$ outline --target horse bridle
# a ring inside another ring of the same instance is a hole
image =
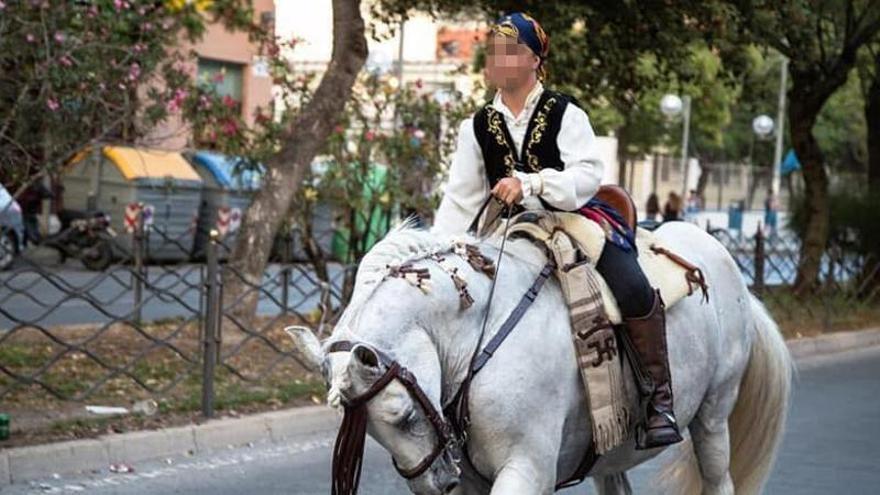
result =
[[[414,467],[409,469],[401,468],[392,456],[392,461],[397,472],[406,479],[414,479],[427,471],[437,458],[448,452],[455,461],[458,457],[457,450],[458,444],[451,425],[434,406],[417,381],[416,377],[406,368],[383,352],[366,344],[345,340],[332,342],[327,352],[350,352],[358,345],[366,345],[378,358],[380,363],[386,368],[381,377],[365,392],[355,397],[343,399],[345,415],[335,451],[333,463],[334,479],[346,473],[353,483],[342,483],[354,490],[349,492],[342,488],[340,492],[353,493],[357,490],[357,482],[360,472],[360,461],[363,451],[362,445],[354,447],[342,448],[348,433],[359,435],[366,432],[353,431],[364,427],[356,423],[367,421],[364,412],[366,404],[389,385],[395,379],[405,387],[410,395],[421,408],[433,428],[438,440],[432,452]],[[334,484],[334,494],[338,492]]]

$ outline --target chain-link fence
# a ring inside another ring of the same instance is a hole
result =
[[[31,416],[61,418],[82,416],[84,405],[130,406],[140,402],[156,401],[161,411],[199,411],[210,417],[216,408],[229,408],[254,403],[281,404],[322,392],[320,381],[306,373],[282,329],[289,324],[314,324],[324,307],[340,306],[340,287],[348,267],[332,263],[327,270],[328,280],[320,280],[308,264],[292,262],[290,237],[284,238],[259,283],[247,282],[228,262],[230,246],[214,235],[204,248],[204,262],[158,263],[150,253],[179,254],[170,257],[185,261],[192,257],[192,232],[185,238],[171,238],[160,228],[148,225],[114,236],[103,230],[83,248],[93,249],[92,256],[109,248],[113,254],[108,266],[100,271],[88,270],[59,250],[56,254],[42,246],[19,258],[9,271],[0,272],[0,405],[23,424]],[[237,297],[224,293],[226,286],[236,284],[244,289]]]
[[[801,247],[799,239],[790,232],[766,232],[760,224],[753,235],[744,235],[740,232],[723,229],[711,229],[710,233],[726,247],[735,260],[752,291],[760,297],[788,336],[797,336],[876,325],[880,320],[880,259],[869,254],[860,254],[840,245],[830,245],[821,259],[818,288],[811,294],[795,295],[793,289],[796,279]]]
[[[261,281],[248,281],[229,264],[230,244],[214,236],[204,246],[198,262],[157,263],[151,253],[179,251],[181,260],[193,257],[189,239],[170,238],[162,229],[147,225],[138,230],[101,238],[113,252],[112,262],[102,271],[86,270],[77,262],[24,256],[10,271],[0,272],[0,405],[20,421],[32,416],[53,419],[84,416],[84,405],[131,405],[154,399],[162,412],[187,412],[211,416],[216,409],[248,409],[247,405],[283,405],[319,396],[324,391],[320,378],[308,375],[282,329],[289,324],[317,324],[324,307],[340,307],[343,282],[354,266],[335,263],[322,267],[320,278],[309,264],[297,262],[293,236],[281,237]],[[753,236],[715,229],[710,232],[730,250],[752,290],[764,300],[788,336],[859,327],[880,320],[880,262],[870,256],[855,254],[840,247],[829,248],[822,261],[821,288],[814,296],[795,298],[792,293],[800,250],[799,240],[787,234],[765,234],[760,228]],[[240,288],[233,296],[230,287]]]

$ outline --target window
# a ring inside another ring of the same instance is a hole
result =
[[[228,96],[238,102],[242,102],[243,80],[243,71],[244,67],[240,64],[231,63],[206,59],[199,59],[198,64],[198,72],[197,79],[199,84],[211,85],[220,96]]]

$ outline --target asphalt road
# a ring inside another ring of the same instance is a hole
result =
[[[880,485],[880,440],[880,346],[803,362],[795,388],[788,429],[779,458],[765,493],[776,495],[803,495],[837,493],[851,495],[876,494]],[[85,493],[103,495],[190,494],[195,495],[272,494],[325,495],[329,490],[330,437],[316,437],[279,445],[259,445],[249,448],[232,449],[209,456],[175,459],[136,466],[133,474],[115,474],[105,471],[69,478],[52,478],[26,486],[15,486],[1,491],[5,494],[64,493]],[[407,494],[406,486],[394,471],[384,450],[370,443],[364,468],[360,493],[366,495]],[[653,493],[651,478],[659,463],[655,460],[630,472],[635,493]],[[590,484],[564,490],[564,494],[595,493]]]
[[[0,272],[0,333],[19,324],[33,323],[45,326],[102,323],[119,319],[126,320],[134,318],[135,296],[131,266],[115,266],[101,273],[80,269],[72,262],[60,267],[38,267],[32,264],[20,263],[18,268],[7,272]],[[144,322],[170,318],[196,318],[202,313],[200,296],[204,277],[204,265],[186,264],[185,265],[149,266],[147,276],[148,284],[142,295],[141,318]],[[287,298],[287,306],[290,311],[305,313],[317,307],[320,300],[320,287],[315,276],[304,266],[290,270]],[[258,310],[261,315],[272,316],[281,312],[284,294],[279,265],[270,265],[267,269],[267,276]],[[331,266],[331,276],[338,287],[344,274],[338,266]]]

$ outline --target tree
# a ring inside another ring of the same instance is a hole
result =
[[[92,144],[110,141],[128,144],[154,144],[144,141],[153,127],[175,113],[195,128],[197,141],[211,140],[221,151],[263,153],[269,129],[264,119],[256,128],[247,128],[235,101],[218,97],[216,92],[195,80],[187,65],[190,57],[182,47],[199,39],[209,23],[220,23],[230,30],[244,30],[263,47],[270,48],[275,38],[255,22],[251,2],[239,0],[184,1],[112,0],[81,1],[41,0],[23,2],[0,2],[0,180],[14,188],[16,197],[32,182],[57,172],[63,164]]]
[[[15,187],[16,196],[31,182],[55,170],[91,142],[108,139],[132,140],[147,130],[164,111],[165,102],[157,91],[138,98],[138,88],[161,84],[166,77],[173,77],[178,59],[168,53],[168,47],[176,45],[181,39],[196,39],[205,28],[202,19],[194,7],[171,9],[158,2],[114,2],[110,0],[79,2],[43,0],[39,1],[0,2],[0,180]],[[171,84],[170,91],[178,89]]]
[[[788,92],[788,114],[792,143],[802,165],[805,182],[805,193],[809,200],[807,215],[807,226],[802,242],[795,291],[801,293],[812,290],[816,285],[823,255],[829,234],[829,179],[825,166],[825,157],[814,133],[817,118],[828,99],[846,82],[848,74],[854,66],[859,49],[880,31],[880,0],[836,0],[801,2],[741,0],[722,2],[732,8],[733,22],[743,27],[742,31],[728,31],[734,43],[752,43],[773,48],[790,59],[791,86]]]
[[[865,47],[860,66],[860,75],[863,86],[863,93],[865,98],[864,113],[867,125],[866,140],[868,159],[868,184],[872,193],[880,195],[880,35],[875,41]]]
[[[279,134],[280,150],[266,161],[267,170],[262,187],[245,213],[227,273],[236,273],[225,280],[227,297],[240,303],[240,314],[249,317],[255,313],[258,294],[248,288],[260,284],[276,235],[312,161],[332,132],[351,93],[352,87],[367,57],[367,47],[364,22],[360,12],[361,0],[333,0],[333,45],[330,63],[314,93]]]

